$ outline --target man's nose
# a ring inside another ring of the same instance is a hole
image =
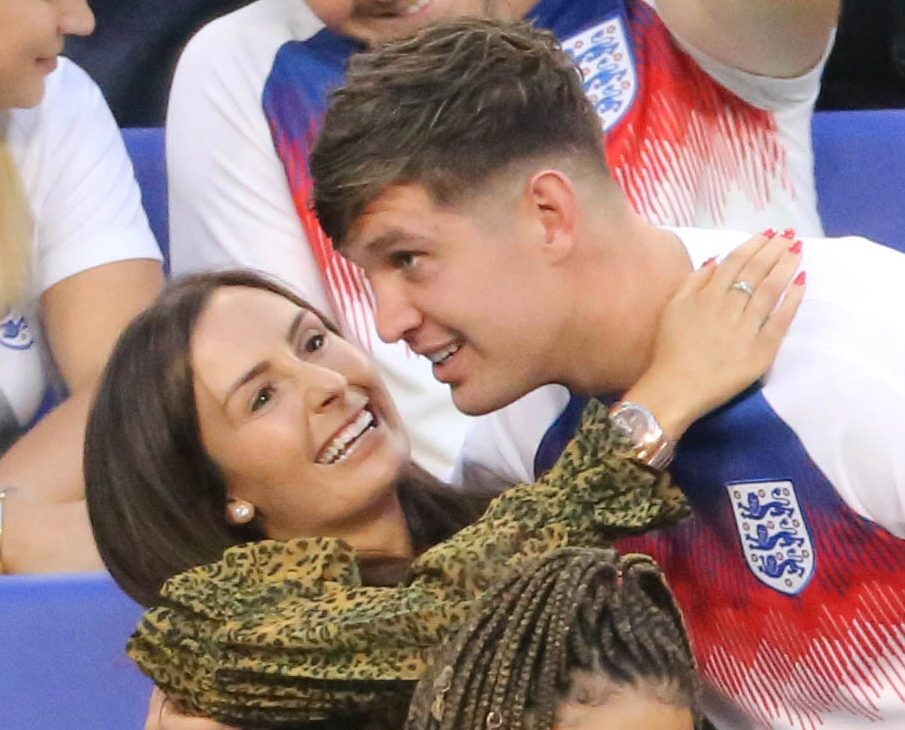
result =
[[[406,339],[408,333],[416,329],[421,323],[423,318],[418,308],[413,303],[401,285],[390,281],[382,281],[376,277],[371,279],[371,284],[374,291],[376,302],[375,322],[378,334],[383,341],[390,343]]]

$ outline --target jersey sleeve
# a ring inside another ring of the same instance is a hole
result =
[[[281,279],[325,313],[335,316],[292,199],[286,175],[276,151],[262,107],[262,90],[276,53],[282,43],[316,29],[319,23],[307,12],[293,15],[278,2],[249,6],[209,24],[189,43],[178,64],[170,96],[167,121],[167,154],[172,271],[179,274],[222,268],[251,268]],[[271,5],[269,18],[258,15]]]
[[[751,73],[719,62],[695,47],[674,32],[670,31],[678,46],[684,51],[709,75],[720,84],[753,106],[775,112],[803,108],[811,111],[819,93],[822,74],[835,40],[835,31],[830,37],[823,55],[812,68],[800,76],[789,78],[778,78]]]
[[[498,496],[478,521],[462,530],[447,541],[430,549],[413,563],[413,572],[426,586],[438,581],[447,593],[461,600],[473,598],[483,586],[495,584],[509,570],[522,566],[554,549],[569,546],[589,547],[607,545],[618,537],[672,525],[689,514],[684,495],[671,481],[668,473],[650,469],[620,455],[626,445],[611,427],[606,406],[593,398],[584,409],[580,427],[550,470],[537,480],[517,485]]]
[[[130,259],[161,259],[161,254],[149,226],[132,166],[118,127],[99,89],[84,71],[71,62],[61,58],[60,66],[48,87],[41,109],[41,132],[35,143],[39,145],[37,177],[31,195],[36,221],[38,286],[42,292],[66,278],[99,265]]]

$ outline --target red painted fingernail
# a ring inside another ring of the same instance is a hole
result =
[[[789,249],[790,252],[794,254],[799,254],[802,252],[803,244],[802,240],[797,240]]]
[[[704,261],[700,268],[702,269],[715,263],[716,259],[716,256],[713,256],[708,259]]]
[[[794,285],[801,286],[806,283],[806,271],[801,271],[796,277],[793,282]]]
[[[770,239],[774,238],[777,234],[775,230],[771,228],[768,228],[768,229],[764,231],[763,235]]]
[[[795,238],[796,234],[795,230],[791,228],[787,228],[782,235],[783,237],[791,240]]]

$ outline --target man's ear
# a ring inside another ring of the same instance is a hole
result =
[[[553,261],[561,260],[571,252],[575,244],[575,237],[580,211],[580,201],[573,182],[565,173],[554,169],[547,169],[535,173],[528,182],[526,194],[534,216],[543,229],[546,255]]]

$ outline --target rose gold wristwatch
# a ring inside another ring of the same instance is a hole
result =
[[[652,413],[645,406],[629,401],[619,401],[608,411],[612,426],[625,437],[629,443],[629,452],[625,455],[636,461],[656,469],[663,469],[672,461],[676,442],[669,439]]]

